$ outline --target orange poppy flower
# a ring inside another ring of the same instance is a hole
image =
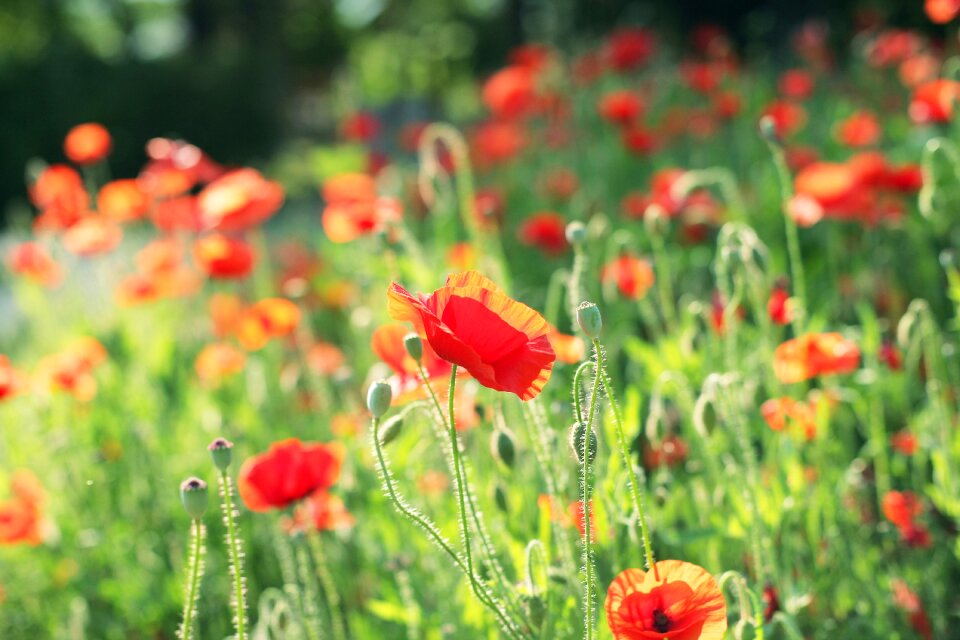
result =
[[[100,214],[118,222],[123,222],[143,218],[148,214],[152,206],[152,198],[141,189],[137,180],[133,179],[114,180],[106,184],[101,188],[98,194],[98,210]]]
[[[26,278],[35,283],[50,287],[56,286],[62,281],[63,271],[57,262],[52,258],[43,245],[36,242],[29,241],[15,245],[8,254],[8,264],[11,271]]]
[[[68,133],[64,141],[64,152],[68,159],[78,165],[87,165],[96,163],[106,158],[112,149],[112,139],[106,128],[96,123],[85,123],[73,127]]]
[[[346,173],[333,176],[325,181],[322,186],[321,194],[326,203],[361,201],[368,201],[376,199],[377,195],[376,182],[370,175],[359,173]]]
[[[821,375],[848,373],[854,371],[859,366],[860,350],[856,344],[846,339],[840,333],[822,333],[820,334],[807,334],[787,341],[778,346],[774,354],[774,372],[780,382],[788,384],[808,380]]]
[[[302,501],[294,514],[293,523],[294,530],[299,529],[311,528],[317,531],[327,531],[348,529],[354,525],[355,519],[347,509],[342,499],[338,496],[331,494],[323,488],[316,491]]]
[[[306,360],[307,364],[311,370],[320,375],[334,375],[346,362],[346,358],[343,352],[334,344],[322,341],[318,341],[310,347],[306,355]]]
[[[536,105],[536,94],[535,79],[533,73],[527,68],[519,66],[513,66],[501,70],[492,75],[485,83],[482,92],[482,98],[485,105],[495,116],[506,119],[521,117],[530,113]]]
[[[562,333],[555,328],[551,326],[548,335],[551,347],[554,351],[559,361],[568,364],[576,364],[582,362],[586,357],[586,345],[581,337]]]
[[[941,123],[950,121],[952,117],[955,103],[960,96],[960,83],[946,79],[937,79],[923,83],[915,88],[909,107],[910,118],[917,124]]]
[[[66,165],[51,165],[43,170],[29,190],[30,200],[42,212],[35,222],[36,228],[59,230],[66,229],[88,214],[90,199],[79,173],[74,169]]]
[[[873,113],[866,111],[858,111],[838,124],[835,135],[838,141],[850,147],[863,147],[875,144],[880,138],[882,131],[880,123]]]
[[[39,545],[42,541],[42,506],[44,499],[44,492],[39,482],[31,472],[21,469],[13,474],[10,484],[12,497],[4,502],[0,502],[0,546],[19,544]]]
[[[795,177],[795,189],[798,195],[804,195],[814,199],[825,209],[839,205],[849,198],[859,185],[859,177],[854,168],[846,164],[819,162],[815,162],[802,169]]]
[[[325,233],[329,240],[336,243],[346,243],[365,235],[370,235],[385,229],[391,223],[398,222],[402,217],[402,205],[396,198],[382,197],[373,200],[340,202],[329,203],[323,210],[321,221]]]
[[[243,464],[238,474],[238,491],[245,505],[252,511],[263,512],[273,509],[282,509],[316,492],[330,489],[339,479],[341,453],[335,446],[321,443],[304,443],[294,437],[271,444],[267,452],[248,458]]]
[[[218,233],[214,233],[197,239],[193,246],[193,255],[198,267],[205,273],[214,278],[242,278],[250,274],[254,266],[255,258],[252,248],[244,241]]]
[[[796,400],[789,397],[781,397],[765,401],[761,406],[761,414],[771,429],[775,431],[791,430],[795,429],[802,432],[808,441],[813,439],[816,434],[816,407],[811,403]]]
[[[416,361],[407,352],[403,340],[410,331],[404,324],[392,323],[377,327],[371,338],[371,351],[395,373],[387,381],[393,391],[394,403],[401,404],[411,400],[423,398],[427,393],[422,388]],[[424,343],[420,362],[430,382],[441,381],[439,385],[434,384],[434,391],[442,396],[447,388],[445,381],[449,376],[452,367],[450,363],[440,358],[428,343]]]
[[[242,168],[223,175],[205,187],[197,197],[197,201],[201,222],[205,228],[232,231],[243,230],[260,224],[276,213],[283,203],[285,195],[281,184],[266,179],[256,170],[249,168]]]
[[[151,213],[151,222],[160,230],[166,232],[174,232],[180,230],[198,232],[202,230],[202,225],[196,196],[190,195],[166,199],[156,202]]]
[[[119,281],[115,289],[114,296],[119,307],[130,307],[155,302],[163,297],[161,286],[154,276],[140,273],[131,273]]]
[[[726,603],[716,580],[704,568],[683,561],[665,560],[656,563],[655,570],[628,569],[620,573],[609,586],[605,606],[608,623],[615,640],[722,640],[727,627]]]
[[[649,261],[626,254],[623,254],[603,267],[601,278],[604,283],[615,283],[622,296],[632,299],[637,300],[644,298],[648,290],[654,283],[654,273]]]
[[[95,397],[97,390],[97,383],[91,371],[106,360],[107,354],[102,345],[95,338],[83,338],[70,345],[62,351],[43,358],[38,365],[36,375],[41,385],[53,390],[64,391],[71,394],[80,402],[88,402]]]
[[[258,350],[264,347],[270,339],[290,335],[299,324],[301,315],[299,307],[294,303],[286,299],[280,298],[269,298],[257,302],[242,313],[235,328],[236,337],[242,346],[249,351]]]
[[[960,12],[960,0],[925,0],[924,7],[925,13],[932,22],[938,24],[945,24],[951,22]]]
[[[396,320],[411,322],[419,334],[424,337],[440,358],[464,368],[482,385],[496,390],[512,392],[525,401],[536,397],[549,379],[555,356],[548,339],[549,325],[536,311],[510,298],[491,281],[477,272],[471,271],[448,276],[445,286],[428,295],[423,294],[413,295],[397,283],[393,283],[388,292],[390,316]]]
[[[201,381],[206,384],[215,386],[227,377],[243,371],[246,361],[246,357],[243,352],[230,344],[222,343],[214,343],[204,347],[198,355],[195,361],[195,369]]]
[[[214,336],[221,338],[232,334],[239,321],[243,311],[243,302],[237,295],[222,293],[216,293],[211,296],[208,304],[209,312],[213,325]]]
[[[64,247],[73,254],[85,257],[108,253],[117,247],[122,242],[123,234],[121,227],[114,222],[99,216],[90,216],[81,220],[65,231],[63,238]]]

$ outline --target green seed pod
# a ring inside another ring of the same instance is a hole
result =
[[[569,432],[569,443],[575,458],[579,464],[583,465],[584,440],[586,432],[586,423],[578,422],[572,425]],[[595,431],[591,428],[590,431],[590,439],[588,447],[589,462],[592,464],[595,460],[598,448],[598,439]]]
[[[398,437],[402,431],[403,423],[403,414],[399,414],[387,420],[381,427],[379,431],[379,436],[381,445],[386,446]]]
[[[191,477],[183,482],[180,487],[181,499],[184,509],[192,519],[197,520],[201,519],[207,509],[208,503],[208,491],[207,484],[202,480],[195,477]]]
[[[513,468],[515,457],[515,445],[512,437],[507,431],[500,429],[495,429],[492,434],[491,439],[491,452],[494,458],[498,460],[509,468]]]
[[[566,239],[572,246],[580,246],[585,242],[587,235],[586,227],[582,222],[574,221],[567,225],[565,232]]]
[[[523,595],[522,605],[532,626],[536,629],[542,627],[547,611],[546,606],[542,598],[538,595]]]
[[[380,381],[376,381],[369,387],[367,398],[367,406],[373,417],[380,418],[389,410],[392,399],[392,391],[390,387],[386,382]]]
[[[560,567],[550,566],[547,571],[548,580],[553,583],[561,585],[565,585],[568,583],[568,579],[565,573]]]
[[[766,115],[759,119],[758,127],[761,135],[767,142],[779,145],[782,145],[782,140],[777,130],[776,122],[772,116]]]
[[[591,339],[596,339],[600,336],[603,326],[602,317],[599,309],[594,303],[584,301],[576,309],[577,321],[582,331]]]
[[[421,339],[416,333],[409,333],[404,338],[404,345],[407,352],[414,360],[418,362],[421,360],[423,353],[423,344]]]
[[[230,465],[232,461],[232,453],[233,443],[221,437],[214,440],[208,447],[214,464],[218,470],[225,471]]]
[[[497,483],[494,488],[494,501],[496,505],[501,512],[505,513],[509,513],[506,491],[501,483]]]

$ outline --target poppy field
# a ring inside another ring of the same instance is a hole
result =
[[[62,153],[25,166],[29,215],[11,221],[1,240],[0,421],[0,638],[316,640],[713,640],[960,639],[960,254],[960,126],[954,117],[960,90],[956,1],[929,0],[925,11],[944,38],[867,22],[838,49],[822,23],[802,23],[781,56],[743,55],[723,29],[703,25],[681,41],[644,26],[623,26],[569,51],[539,43],[523,44],[470,87],[476,117],[411,120],[355,96],[338,118],[338,137],[236,165],[162,131],[143,141],[142,169],[130,176],[113,173],[111,152],[125,132],[90,121],[63,132]]]

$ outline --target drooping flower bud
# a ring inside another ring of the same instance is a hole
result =
[[[497,428],[493,432],[491,438],[491,452],[494,457],[509,468],[513,467],[515,459],[515,445],[511,434],[505,430]]]
[[[386,382],[381,381],[377,381],[370,385],[367,396],[367,406],[374,418],[380,418],[389,410],[392,399],[392,391],[390,387]]]
[[[183,482],[180,487],[181,499],[184,508],[187,513],[192,519],[197,520],[201,519],[207,509],[208,501],[208,493],[207,484],[202,480],[195,477],[191,477]]]
[[[576,311],[577,321],[582,331],[591,339],[597,339],[601,335],[603,325],[602,318],[599,308],[593,303],[585,301],[578,306]]]
[[[214,465],[221,471],[225,471],[230,465],[232,461],[232,453],[233,443],[221,437],[216,439],[208,446]]]
[[[386,446],[398,437],[402,430],[403,424],[403,414],[399,414],[389,419],[384,423],[379,431],[380,442],[382,446]]]
[[[508,513],[509,510],[506,491],[502,484],[498,482],[494,488],[494,501],[499,510],[504,513]]]
[[[541,596],[536,594],[532,595],[523,596],[522,603],[532,626],[537,630],[542,626],[546,616],[547,610],[546,606]]]
[[[583,459],[585,439],[587,430],[587,425],[582,422],[577,422],[572,425],[569,432],[569,443],[572,451],[578,463],[582,465],[584,461]],[[596,433],[591,427],[589,437],[588,450],[589,462],[594,463],[598,448],[598,442]]]
[[[423,353],[423,345],[422,340],[416,333],[409,333],[404,338],[404,345],[407,352],[414,360],[418,362],[421,360]]]

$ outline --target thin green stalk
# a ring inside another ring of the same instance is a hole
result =
[[[231,480],[226,471],[222,470],[220,474],[220,484],[223,501],[223,509],[224,519],[227,529],[227,540],[230,557],[230,569],[233,579],[234,592],[231,604],[234,608],[236,636],[237,640],[246,640],[246,622],[245,583],[242,562],[242,553],[241,544],[235,519],[236,513],[233,505]]]
[[[676,327],[676,311],[674,303],[674,294],[672,286],[672,279],[668,256],[665,247],[664,240],[657,229],[650,234],[656,272],[656,280],[661,310],[668,332]]]
[[[315,576],[309,571],[311,563],[304,541],[300,539],[295,541],[295,552],[298,576],[303,592],[303,621],[311,640],[320,640],[324,637],[320,615],[316,602],[318,598],[318,590]]]
[[[581,481],[584,524],[583,544],[584,548],[585,594],[585,640],[592,640],[594,636],[594,602],[593,585],[594,581],[590,509],[591,489],[592,478],[591,473],[591,455],[590,448],[593,425],[596,413],[601,377],[598,366],[594,364],[594,379],[581,451],[582,477]],[[589,363],[583,363],[577,370],[573,384],[573,388],[578,425],[583,424],[580,397],[580,376]],[[596,355],[599,361],[599,350]]]
[[[334,640],[345,640],[347,636],[345,619],[341,610],[341,602],[334,579],[330,572],[327,559],[321,544],[320,535],[315,531],[311,531],[308,535],[309,548],[315,565],[316,574],[325,597],[328,607],[332,623],[332,633]]]
[[[803,333],[803,324],[806,313],[807,298],[806,293],[804,270],[800,248],[798,231],[796,223],[793,218],[789,215],[788,206],[793,194],[792,181],[782,147],[773,142],[768,142],[780,185],[781,197],[781,208],[785,223],[785,229],[793,288],[796,296],[800,302],[801,313],[795,314],[793,321],[795,332],[799,335]]]
[[[627,441],[623,428],[623,416],[615,397],[613,386],[607,370],[605,354],[598,339],[594,339],[593,343],[597,354],[597,368],[603,384],[605,393],[612,411],[617,432],[618,445],[628,474],[631,496],[639,520],[647,570],[654,572],[655,580],[659,581],[659,575],[652,549],[643,501],[643,497],[628,448]]]
[[[199,586],[203,571],[203,542],[205,535],[205,529],[200,519],[194,519],[192,530],[192,547],[188,567],[188,579],[182,624],[179,633],[179,639],[184,640],[190,640],[194,637],[193,628],[199,596]]]
[[[470,531],[466,493],[464,486],[464,476],[455,422],[455,396],[456,376],[458,365],[454,364],[451,371],[448,401],[449,422],[448,429],[455,473],[455,485],[458,501],[458,506],[461,534],[469,581],[476,597],[482,600],[484,589],[475,573]],[[505,630],[512,637],[520,637],[514,624],[500,607],[491,599],[488,606],[494,613]]]

